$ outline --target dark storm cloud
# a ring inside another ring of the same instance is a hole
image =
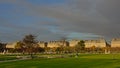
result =
[[[88,11],[89,14],[87,15],[89,16],[90,13],[90,15],[92,19],[93,20],[88,22],[90,23],[85,22],[88,27],[92,28],[89,30],[88,28],[88,31],[92,31],[90,32],[100,34],[106,37],[116,37],[116,36],[119,32],[120,26],[119,28],[120,24],[120,18],[119,20],[120,16],[120,7],[119,9],[120,3],[119,5],[120,1],[118,0],[90,0],[92,1],[88,0],[89,1],[85,0],[84,1],[84,2],[87,1],[86,3],[88,3],[88,1],[92,2],[88,4],[91,4],[91,9],[89,9],[84,9]],[[82,6],[79,4],[76,4],[76,7]],[[89,6],[89,8],[90,8],[90,5],[88,5],[85,7]],[[81,1],[77,2],[79,3]]]
[[[37,5],[31,3],[31,2],[24,0],[19,1],[17,0],[6,0],[8,1],[1,0],[0,2],[3,3],[8,3],[16,5],[19,8],[14,8],[16,9],[12,12],[23,14],[23,16],[33,17],[37,19],[32,19],[33,21],[27,24],[30,24],[28,25],[20,25],[13,23],[13,24],[8,20],[1,18],[0,21],[5,23],[0,23],[2,27],[13,28],[10,30],[14,29],[14,33],[10,33],[14,35],[18,34],[17,38],[16,39],[28,33],[33,33],[37,35],[38,35],[39,39],[47,40],[50,39],[58,39],[63,36],[69,36],[71,32],[72,33],[76,32],[77,33],[92,33],[94,37],[94,34],[99,36],[103,36],[106,38],[108,38],[119,37],[120,21],[120,10],[119,6],[120,0],[66,0],[66,3],[57,4],[47,5]],[[22,17],[14,16],[17,20],[18,19]],[[21,10],[21,8],[24,8],[24,11]],[[45,19],[44,21],[44,18],[47,18],[47,20]],[[3,33],[5,32],[1,32],[1,34]],[[22,11],[23,13],[19,12]],[[19,33],[22,32],[24,33]],[[22,20],[21,18],[20,20]]]

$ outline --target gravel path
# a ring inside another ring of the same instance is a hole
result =
[[[31,58],[23,58],[25,59],[20,59],[8,60],[0,61],[0,63],[5,62],[11,62],[23,60],[27,60]]]

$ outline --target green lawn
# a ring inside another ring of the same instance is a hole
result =
[[[17,59],[16,56],[4,55],[0,55],[0,61],[12,60]]]
[[[120,68],[120,55],[117,54],[113,55],[108,55],[100,54],[102,55],[92,54],[94,55],[86,54],[81,54],[83,55],[79,55],[79,57],[75,58],[76,57],[68,58],[55,58],[49,59],[45,58],[41,59],[43,58],[38,59],[26,60],[25,60],[10,62],[4,62],[0,63],[0,68]]]

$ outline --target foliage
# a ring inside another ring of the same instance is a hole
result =
[[[33,53],[37,53],[39,50],[40,49],[42,48],[39,48],[38,42],[34,39],[37,38],[33,35],[29,34],[30,35],[26,35],[23,39],[22,41],[17,42],[16,46],[14,47],[17,49],[21,51],[22,51],[23,55],[24,53],[25,52],[31,55],[31,59],[33,54]]]
[[[34,36],[30,34],[28,35],[26,35],[23,39],[23,41],[22,41],[24,45],[23,45],[25,49],[25,51],[31,55],[36,52],[37,48],[39,47],[37,43],[39,43],[35,40],[35,36]]]
[[[81,52],[84,51],[85,47],[85,42],[82,40],[79,42],[78,43],[75,47],[75,51],[77,52]]]
[[[64,49],[64,47],[62,46],[58,47],[57,46],[56,52],[59,53],[63,53]]]
[[[1,43],[0,41],[0,52],[3,52],[5,49],[6,44],[5,43]]]
[[[15,48],[15,50],[16,48],[18,52],[22,52],[24,55],[25,50],[25,46],[22,41],[20,41],[16,43]]]

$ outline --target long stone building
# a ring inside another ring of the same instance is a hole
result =
[[[47,47],[54,48],[64,46],[69,46],[68,42],[66,41],[52,41],[48,42],[48,43]]]
[[[6,46],[7,49],[14,49],[16,44],[18,43],[16,42],[12,42],[14,43],[8,43]]]
[[[72,47],[73,47],[78,44],[79,41],[80,43],[80,40],[70,40],[69,42],[69,46]]]
[[[47,42],[41,41],[39,42],[38,43],[39,47],[43,48],[46,47],[47,47]]]
[[[39,46],[40,47],[45,48],[43,47],[56,48],[62,46],[68,46],[73,47],[78,44],[79,41],[80,43],[80,40],[70,40],[69,42],[65,41],[52,41],[46,42],[42,41],[38,42]],[[85,48],[89,48],[95,46],[93,47],[98,47],[102,48],[107,46],[106,41],[103,39],[100,39],[96,40],[84,40],[85,42]],[[15,46],[17,42],[12,42],[14,43],[8,43],[6,46],[6,48],[15,48]],[[111,45],[112,43],[112,47],[115,46],[113,47],[118,46],[119,46],[120,42],[117,42],[117,40],[113,39]],[[120,40],[119,39],[119,41],[120,41]]]
[[[103,39],[100,39],[96,40],[84,40],[85,44],[85,48],[89,48],[95,46],[93,47],[98,47],[102,48],[107,46],[106,41]],[[80,43],[80,40],[71,40],[70,42],[69,40],[69,44],[72,48],[73,47],[78,44],[79,41]]]
[[[96,40],[85,40],[85,48],[89,48],[95,46],[93,47],[103,48],[107,46],[106,41],[103,39],[100,39]]]
[[[112,39],[111,43],[111,47],[120,47],[120,38],[116,38]]]

